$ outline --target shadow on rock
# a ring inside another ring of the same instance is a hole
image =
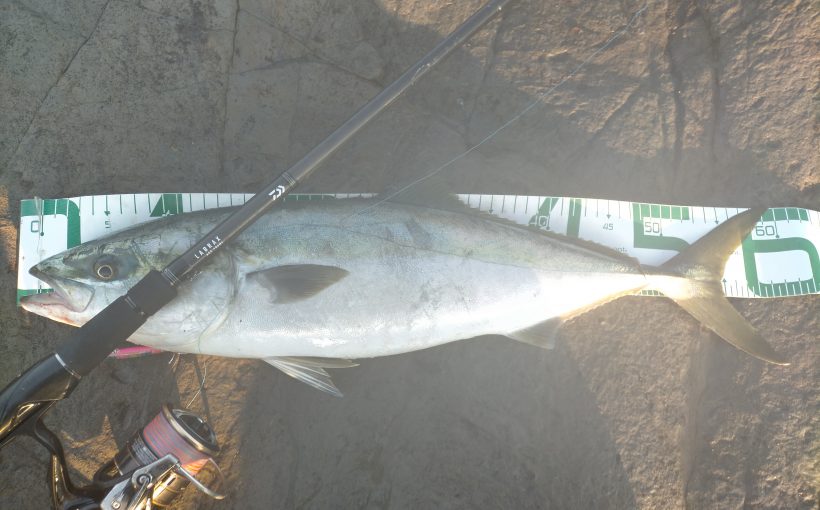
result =
[[[467,341],[421,352],[365,362],[358,368],[335,372],[334,379],[347,396],[337,401],[263,366],[224,359],[207,383],[212,422],[221,432],[231,485],[228,502],[212,503],[189,491],[179,508],[284,507],[392,508],[461,507],[573,508],[633,508],[636,502],[608,426],[571,356],[562,350],[541,352],[494,337]],[[3,180],[12,201],[29,194],[57,196],[161,190],[250,191],[290,166],[442,36],[442,31],[407,23],[375,1],[281,4],[260,0],[241,4],[233,34],[224,18],[201,39],[203,28],[172,32],[188,14],[167,15],[124,3],[110,3],[114,13],[100,14],[98,34],[122,45],[109,47],[92,36],[67,71],[18,143],[5,145]],[[656,33],[665,14],[650,10],[639,28],[617,43],[616,58],[595,60],[510,127],[439,174],[454,191],[564,195],[679,203],[744,206],[775,201],[799,206],[805,198],[793,184],[767,169],[758,155],[734,149],[723,138],[697,126],[698,111],[681,116],[677,89],[698,97],[697,81],[713,65],[694,52],[684,82],[672,83]],[[540,92],[567,76],[637,10],[620,4],[592,5],[599,31],[582,26],[589,13],[576,5],[520,2],[335,155],[304,187],[304,191],[375,191],[416,180],[476,144],[535,100]],[[51,415],[50,422],[65,430],[75,460],[86,467],[104,462],[166,402],[181,397],[177,381],[193,379],[190,366],[175,380],[165,357],[105,364]],[[329,37],[346,26],[341,19],[361,28],[348,34],[348,46]],[[63,326],[43,326],[44,338],[63,337]],[[141,30],[120,27],[117,20],[139,17]],[[170,31],[191,44],[168,43],[157,34]],[[20,476],[3,479],[2,495],[10,494]],[[30,345],[18,336],[10,349],[27,353]],[[15,491],[8,506],[33,504]],[[467,8],[447,10],[454,27]],[[118,65],[91,65],[102,56]],[[7,277],[3,289],[11,295],[14,283]],[[713,108],[708,94],[699,107]],[[6,303],[4,315],[20,313]],[[226,51],[231,38],[240,46]],[[227,9],[205,9],[224,16]]]
[[[635,501],[606,422],[572,359],[560,348],[549,353],[499,337],[483,337],[401,356],[362,361],[361,367],[335,371],[334,377],[346,397],[336,400],[263,366],[258,372],[235,432],[242,438],[232,476],[234,483],[228,500],[233,507],[310,508],[633,508]]]

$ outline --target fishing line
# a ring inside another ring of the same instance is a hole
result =
[[[480,141],[463,152],[450,159],[442,165],[394,192],[382,198],[375,203],[360,210],[342,219],[342,222],[352,217],[370,210],[378,206],[439,173],[456,162],[462,159],[489,141],[518,120],[541,103],[544,99],[577,74],[594,58],[606,50],[618,39],[629,31],[635,22],[647,9],[649,4],[647,3],[632,15],[625,26],[613,35],[599,48],[591,54],[562,79],[550,88],[536,95],[535,99],[531,102],[518,113],[491,132]]]
[[[203,371],[199,386],[196,392],[190,400],[185,407],[185,409],[189,409],[192,404],[200,394],[203,390],[205,385],[207,374],[207,366],[208,358],[205,358],[203,362]]]

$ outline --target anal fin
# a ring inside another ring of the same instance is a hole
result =
[[[349,360],[343,359],[312,357],[272,357],[263,359],[266,362],[290,376],[313,387],[336,397],[343,397],[342,393],[335,385],[325,368],[347,368],[357,366],[357,364]]]
[[[521,330],[515,331],[504,335],[520,342],[546,349],[553,349],[555,346],[555,341],[558,329],[564,321],[559,317],[555,317]]]

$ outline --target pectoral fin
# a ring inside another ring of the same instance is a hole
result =
[[[559,328],[564,321],[560,318],[555,317],[547,320],[530,327],[510,333],[506,334],[506,336],[515,340],[542,348],[551,349],[555,348],[555,341],[557,334]]]
[[[311,386],[336,397],[343,397],[342,393],[335,385],[325,368],[348,368],[358,365],[354,362],[344,359],[323,358],[315,357],[271,357],[263,360],[290,376]]]
[[[350,272],[338,267],[309,264],[287,265],[275,267],[265,270],[248,274],[248,279],[262,279],[261,283],[270,288],[274,303],[290,303],[306,299],[315,295],[346,277]]]

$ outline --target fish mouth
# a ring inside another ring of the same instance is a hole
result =
[[[91,302],[94,295],[94,290],[91,286],[69,279],[51,275],[36,266],[30,269],[29,273],[47,284],[55,290],[51,292],[31,295],[21,298],[21,305],[25,310],[72,325],[77,322],[70,319],[67,315],[83,312]]]

